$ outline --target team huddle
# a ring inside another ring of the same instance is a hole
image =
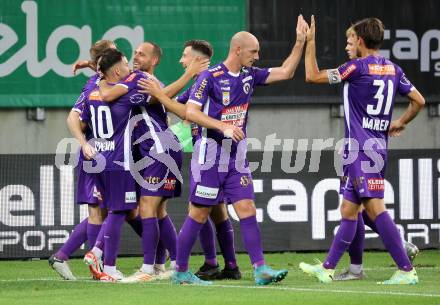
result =
[[[87,82],[67,119],[68,127],[81,146],[76,202],[88,205],[89,216],[76,226],[66,243],[49,259],[49,264],[66,280],[76,280],[67,263],[70,256],[87,241],[89,249],[84,258],[94,279],[105,282],[134,283],[168,279],[177,284],[211,285],[213,280],[242,278],[235,254],[233,229],[225,204],[231,204],[238,216],[243,244],[253,266],[255,284],[266,285],[281,281],[288,275],[288,269],[274,270],[265,262],[254,200],[254,192],[251,173],[246,156],[246,128],[251,97],[255,87],[292,79],[305,50],[306,82],[333,84],[344,83],[345,143],[342,153],[343,173],[340,190],[342,197],[340,225],[325,261],[316,265],[301,263],[299,269],[325,283],[340,280],[359,280],[364,278],[362,263],[366,224],[379,235],[398,268],[392,277],[381,284],[417,284],[419,278],[411,263],[418,252],[418,248],[402,239],[394,222],[386,210],[384,202],[384,181],[389,135],[398,136],[423,107],[425,100],[406,77],[401,68],[378,53],[384,36],[384,26],[378,18],[367,18],[356,23],[348,29],[346,50],[350,60],[335,69],[320,70],[316,62],[315,39],[315,21],[312,15],[310,26],[300,14],[296,28],[296,41],[290,54],[279,67],[259,68],[253,66],[259,58],[259,41],[251,33],[243,31],[232,35],[227,59],[218,64],[209,67],[213,49],[208,41],[192,40],[185,42],[180,63],[186,70],[179,79],[166,87],[153,75],[162,55],[161,47],[152,42],[144,42],[135,49],[132,69],[125,56],[111,41],[103,40],[94,44],[90,50],[91,60],[76,62],[74,69],[90,68],[97,72]],[[125,277],[116,267],[123,222],[128,223],[140,238],[143,252],[143,262],[136,273]],[[193,150],[188,181],[182,181],[182,145],[168,126],[168,112],[173,113],[191,127]],[[189,183],[188,214],[178,234],[166,208],[168,201],[181,195],[182,183]],[[205,263],[193,274],[189,269],[191,250],[199,238],[205,257]],[[409,106],[398,119],[391,121],[396,92],[409,98]],[[346,250],[350,256],[350,268],[335,276],[335,268]],[[216,234],[224,261],[224,268],[220,270],[216,255]],[[178,95],[192,80],[192,86]],[[164,267],[168,257],[171,267]]]

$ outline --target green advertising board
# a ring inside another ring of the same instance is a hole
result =
[[[190,39],[204,39],[211,42],[215,51],[213,63],[226,56],[230,37],[236,32],[245,29],[245,0],[224,0],[220,1],[198,0],[96,0],[92,1],[78,0],[59,1],[53,0],[28,1],[2,0],[0,4],[0,107],[71,107],[87,79],[94,72],[85,69],[74,77],[70,66],[78,59],[88,59],[91,44],[100,39],[113,39],[130,60],[135,47],[143,41],[154,41],[162,47],[164,56],[156,71],[156,76],[165,83],[173,82],[184,70],[178,63],[184,42]]]

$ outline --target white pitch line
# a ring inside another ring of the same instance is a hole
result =
[[[305,288],[295,287],[287,287],[265,286],[251,286],[229,285],[211,285],[210,287],[230,288],[251,289],[267,289],[271,290],[294,291],[315,292],[336,293],[359,294],[383,295],[412,296],[425,297],[440,298],[440,294],[434,294],[412,293],[399,292],[385,291],[360,291],[346,290],[324,289],[326,288],[320,289]]]
[[[214,284],[209,286],[202,286],[207,288],[211,287],[241,289],[273,290],[286,291],[318,292],[323,293],[334,293],[357,294],[382,295],[395,296],[414,296],[419,297],[440,298],[440,294],[410,293],[403,292],[383,291],[364,291],[328,289],[324,288],[317,289],[300,287],[290,287],[268,286],[254,286],[232,285],[218,285]],[[72,283],[77,282],[87,282],[95,284],[103,284],[112,285],[115,283],[102,283],[98,281],[94,281],[87,277],[81,277],[74,281],[67,281],[62,279],[56,278],[45,278],[23,279],[12,279],[8,280],[6,279],[0,280],[0,282],[30,282],[47,281]],[[169,282],[151,282],[147,285],[173,285]],[[195,287],[199,288],[200,286],[183,285],[183,287]],[[135,285],[128,283],[121,283],[119,284],[131,285]],[[144,282],[139,284],[145,284]]]

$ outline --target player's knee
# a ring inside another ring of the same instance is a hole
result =
[[[234,203],[234,208],[237,214],[240,219],[256,216],[256,208],[254,202],[251,200],[243,200],[236,203]]]
[[[355,220],[359,217],[358,216],[359,207],[355,206],[352,204],[348,204],[344,202],[341,205],[340,210],[342,218],[348,219]]]
[[[211,207],[201,206],[195,204],[191,204],[190,208],[189,209],[189,216],[194,220],[199,223],[204,223],[206,222],[211,211]]]
[[[89,213],[88,222],[92,224],[102,224],[104,217],[104,216],[99,207],[89,207]]]
[[[371,219],[375,219],[377,216],[386,211],[385,203],[383,199],[381,198],[369,198],[365,200],[364,199],[363,204],[368,215]]]

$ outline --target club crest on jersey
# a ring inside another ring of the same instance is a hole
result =
[[[222,92],[222,102],[224,106],[226,106],[230,104],[230,92]]]
[[[243,86],[243,89],[244,93],[248,94],[250,90],[250,85],[249,83],[245,83]]]
[[[145,95],[138,93],[135,94],[131,96],[130,97],[130,102],[133,104],[138,104],[144,101],[145,97]]]
[[[251,185],[252,181],[250,177],[246,176],[242,176],[240,179],[240,185],[243,187],[247,187],[250,183]]]

